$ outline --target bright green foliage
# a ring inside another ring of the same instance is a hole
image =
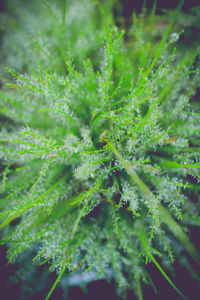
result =
[[[164,267],[177,258],[182,257],[184,248],[197,262],[200,257],[186,233],[185,224],[200,225],[197,208],[189,199],[190,190],[197,194],[200,188],[188,181],[192,175],[198,183],[200,176],[199,143],[200,124],[197,104],[191,102],[199,83],[199,48],[190,49],[183,55],[174,47],[180,33],[173,32],[175,19],[182,5],[181,1],[164,35],[155,36],[156,17],[154,9],[149,19],[139,18],[135,15],[127,33],[127,42],[124,37],[125,31],[116,27],[112,12],[114,1],[106,1],[105,9],[91,1],[63,1],[63,6],[42,1],[32,7],[16,13],[16,31],[9,30],[11,37],[5,35],[4,50],[12,43],[10,53],[7,57],[7,84],[0,92],[2,101],[0,111],[7,120],[0,133],[0,153],[3,167],[1,189],[1,227],[3,231],[3,242],[10,246],[8,253],[9,260],[13,261],[18,254],[36,243],[39,245],[36,259],[40,262],[49,262],[52,269],[59,273],[58,279],[46,299],[48,299],[64,271],[89,270],[94,269],[98,274],[97,278],[105,278],[107,267],[112,270],[118,292],[123,295],[129,287],[142,299],[141,283],[153,284],[144,264],[152,261],[178,293],[184,297],[154,257],[159,256]],[[185,265],[190,267],[187,258]]]

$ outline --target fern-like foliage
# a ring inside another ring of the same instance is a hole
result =
[[[200,124],[197,105],[191,101],[199,84],[199,48],[186,51],[184,56],[175,50],[175,43],[181,33],[173,32],[174,23],[183,1],[178,6],[163,35],[156,36],[153,27],[156,22],[155,6],[148,20],[134,16],[133,23],[128,29],[127,42],[124,37],[125,31],[116,27],[112,12],[115,1],[107,1],[105,8],[90,1],[63,1],[63,6],[54,3],[39,1],[34,7],[35,12],[30,13],[30,7],[24,9],[24,13],[16,11],[16,17],[11,16],[12,21],[20,17],[20,25],[16,32],[10,31],[10,37],[5,35],[4,50],[12,43],[10,52],[7,56],[7,72],[2,80],[5,85],[0,91],[2,101],[0,111],[7,120],[0,133],[0,154],[3,167],[1,189],[1,213],[2,243],[9,245],[8,258],[12,262],[18,254],[35,244],[39,245],[36,260],[50,263],[50,269],[58,271],[58,278],[46,299],[50,297],[57,283],[65,271],[71,272],[79,269],[85,272],[94,269],[98,278],[105,278],[109,267],[112,271],[119,294],[124,295],[128,287],[132,288],[140,300],[142,296],[141,283],[153,284],[144,264],[151,260],[181,296],[185,298],[165,272],[162,266],[166,266],[176,258],[182,257],[184,249],[198,262],[200,256],[186,233],[185,224],[200,225],[197,207],[189,198],[190,190],[197,194],[200,189],[189,181],[191,175],[198,182],[200,178],[199,141]],[[41,20],[40,24],[34,14],[39,14]],[[161,265],[157,260],[156,256],[160,257]],[[13,60],[17,54],[18,60]]]

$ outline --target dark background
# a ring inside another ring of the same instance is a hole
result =
[[[19,300],[23,299],[28,300],[44,300],[50,289],[49,287],[46,288],[30,297],[22,298],[21,287],[22,282],[8,286],[8,279],[14,274],[18,267],[17,265],[8,264],[6,257],[6,249],[3,245],[0,249],[0,299],[4,300]],[[117,300],[122,300],[121,298],[117,298],[114,282],[108,283],[102,280],[101,280],[87,284],[87,293],[83,292],[80,287],[71,287],[68,293],[67,300],[94,300],[102,299]],[[147,265],[148,272],[149,272],[159,293],[155,294],[152,287],[148,286],[143,286],[143,292],[144,300],[168,300],[183,300],[169,284],[154,265],[151,263]],[[196,280],[192,279],[191,275],[187,272],[185,268],[175,262],[173,266],[175,271],[176,277],[173,277],[167,272],[174,283],[178,287],[188,300],[199,300],[200,289]],[[57,286],[50,299],[62,300],[62,289]],[[199,230],[193,228],[191,240],[197,244],[199,236]],[[127,300],[137,300],[132,291],[128,291],[127,296]],[[57,276],[55,273],[51,273],[49,280],[50,285],[56,280]],[[191,262],[193,268],[197,271],[197,266]]]
[[[124,9],[124,13],[123,11],[124,16],[131,16],[133,10],[140,12],[144,4],[144,1],[142,0],[122,0],[121,2],[123,3]],[[180,1],[178,0],[157,0],[157,13],[159,13],[159,10],[162,9],[172,9],[176,7]],[[198,0],[185,0],[182,9],[182,11],[186,12],[190,12],[191,8],[196,6],[200,5],[200,1]],[[147,9],[149,9],[153,6],[154,0],[147,0],[145,1]]]
[[[8,300],[12,299],[17,300],[23,299],[21,293],[21,286],[22,282],[19,282],[10,286],[7,284],[10,277],[15,273],[19,266],[8,264],[6,257],[6,247],[1,245],[0,250],[0,299],[4,300]],[[93,299],[97,300],[99,299],[122,300],[116,296],[114,281],[110,284],[102,280],[101,280],[88,284],[87,293],[86,295],[79,287],[73,287],[69,289],[67,300],[84,300]],[[169,284],[154,265],[151,263],[147,265],[148,272],[152,277],[158,291],[156,295],[150,286],[143,286],[143,292],[144,300],[166,300],[164,299],[177,300],[182,299],[177,293]],[[170,277],[175,284],[187,298],[189,300],[196,300],[200,299],[200,289],[197,282],[191,276],[188,271],[176,262],[175,261],[174,266],[176,277]],[[131,17],[134,10],[140,13],[144,2],[143,0],[122,0],[121,3],[122,9],[122,13],[125,19]],[[171,9],[176,7],[180,0],[158,0],[156,12],[158,14],[162,14],[162,9]],[[196,0],[185,0],[182,11],[189,13],[192,7],[200,5],[200,1]],[[199,234],[199,229],[195,227],[191,227],[191,240],[198,246],[198,250],[200,251]],[[31,297],[25,298],[25,300],[43,300],[49,291],[49,287]],[[51,299],[60,300],[62,299],[62,289],[58,287],[51,296]],[[146,0],[146,6],[147,10],[150,10],[155,0]],[[132,292],[128,290],[127,300],[136,300],[136,298]],[[57,276],[54,272],[50,276],[49,281],[53,283]],[[0,11],[5,10],[5,4],[3,0],[0,0]],[[197,271],[198,266],[191,261],[192,267]]]

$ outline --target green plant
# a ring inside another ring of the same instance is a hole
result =
[[[149,19],[139,19],[134,15],[134,24],[129,29],[130,36],[127,42],[123,38],[125,32],[116,27],[112,13],[114,1],[108,1],[106,8],[89,1],[63,1],[62,8],[46,2],[38,11],[43,17],[39,31],[34,29],[34,19],[26,9],[22,20],[23,28],[21,37],[25,42],[12,50],[7,62],[16,51],[20,53],[16,68],[27,73],[22,75],[11,67],[6,67],[10,77],[5,88],[0,91],[3,105],[0,109],[2,115],[8,119],[8,124],[3,127],[0,134],[1,146],[0,150],[3,166],[1,192],[1,222],[0,229],[4,227],[2,243],[9,245],[8,258],[12,262],[17,255],[37,242],[39,246],[37,256],[33,259],[43,263],[48,261],[51,265],[50,269],[58,271],[58,278],[46,298],[50,297],[56,285],[66,270],[70,272],[80,269],[84,272],[94,269],[97,273],[97,278],[104,278],[106,268],[111,268],[119,294],[125,295],[127,288],[133,288],[139,299],[143,299],[141,282],[154,285],[145,267],[148,261],[152,261],[167,280],[181,296],[185,298],[161,266],[172,266],[175,257],[182,257],[185,249],[197,263],[200,256],[187,235],[186,224],[200,225],[200,221],[196,207],[189,199],[190,190],[197,194],[200,188],[189,182],[188,176],[192,176],[199,180],[199,116],[197,104],[189,101],[194,94],[199,83],[199,48],[186,51],[184,56],[176,54],[173,37],[179,33],[171,34],[174,23],[184,1],[179,4],[162,38],[157,43],[153,33],[155,18],[155,5]],[[185,266],[197,277],[186,258]],[[24,24],[31,24],[32,29],[24,29]],[[31,39],[26,38],[31,32]]]

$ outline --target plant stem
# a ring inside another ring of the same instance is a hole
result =
[[[182,7],[184,3],[184,0],[181,0],[176,9],[175,14],[174,14],[172,19],[159,45],[157,49],[156,54],[151,64],[146,72],[146,75],[147,77],[155,65],[157,60],[159,57],[164,44],[174,23],[178,14]]]
[[[147,200],[151,202],[151,206],[155,205],[159,212],[159,215],[163,222],[167,225],[171,232],[172,232],[182,245],[195,261],[199,262],[200,258],[199,254],[196,249],[194,245],[193,245],[188,237],[184,232],[181,227],[172,217],[168,211],[163,205],[159,203],[153,194],[147,186],[132,168],[130,163],[126,161],[123,157],[111,142],[110,141],[107,145],[113,152],[133,181],[138,187],[143,195],[145,196]]]
[[[66,10],[66,0],[62,0],[62,23],[63,27],[65,24]]]

